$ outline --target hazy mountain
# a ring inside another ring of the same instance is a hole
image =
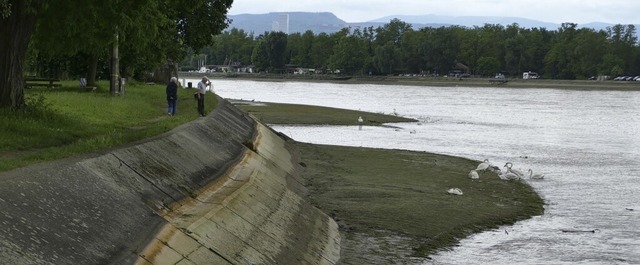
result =
[[[298,32],[302,33],[308,30],[312,30],[316,34],[321,32],[334,33],[345,27],[348,27],[348,23],[336,17],[333,13],[325,12],[273,12],[265,14],[249,14],[231,15],[227,16],[233,21],[228,28],[236,28],[245,30],[247,32],[252,32],[256,35],[262,34],[269,31],[280,31],[287,32],[286,28],[287,14],[288,16],[288,33],[293,33]]]
[[[479,26],[486,24],[499,24],[505,26],[516,23],[521,27],[528,28],[545,28],[549,30],[555,30],[560,28],[560,24],[546,22],[516,17],[467,16],[414,15],[400,15],[388,16],[366,22],[348,23],[329,12],[274,12],[265,14],[251,14],[229,15],[232,22],[228,28],[235,28],[242,29],[247,32],[252,32],[256,35],[275,30],[291,33],[303,33],[308,30],[312,30],[316,35],[323,32],[329,34],[334,33],[346,27],[356,27],[363,28],[371,26],[375,28],[388,23],[395,18],[407,23],[411,24],[414,29],[426,27],[437,27],[455,25],[468,27]],[[597,22],[583,24],[578,24],[578,27],[592,28],[598,30],[613,26],[612,24]],[[288,19],[288,32],[287,29],[287,17]],[[640,24],[635,26],[640,29]]]
[[[545,22],[523,18],[515,17],[503,17],[481,16],[448,16],[434,15],[428,14],[430,15],[396,15],[383,17],[369,22],[388,22],[393,19],[396,18],[408,23],[424,24],[433,23],[464,26],[466,27],[481,26],[485,24],[498,24],[506,26],[515,23],[519,24],[519,26],[526,28],[531,28],[536,27],[540,28],[555,29],[560,26],[558,24]]]
[[[456,25],[468,27],[481,26],[485,24],[499,24],[505,26],[515,23],[524,28],[545,28],[549,30],[555,30],[561,27],[561,24],[516,17],[475,16],[445,16],[429,14],[430,15],[399,15],[387,16],[369,21],[378,23],[382,22],[387,23],[395,18],[399,19],[404,22],[410,23],[414,25],[430,24],[435,23],[435,24]],[[584,24],[577,24],[579,28],[592,28],[598,30],[613,26],[614,24],[599,22],[592,22]],[[639,25],[635,25],[637,29]]]

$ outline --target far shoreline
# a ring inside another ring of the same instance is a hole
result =
[[[214,79],[227,80],[244,80],[274,82],[307,82],[324,83],[347,84],[365,84],[388,85],[417,86],[446,87],[490,87],[501,88],[554,89],[620,91],[640,91],[640,82],[636,81],[618,81],[608,80],[604,81],[592,80],[567,80],[545,79],[531,79],[509,78],[504,80],[507,82],[495,82],[496,79],[488,78],[462,78],[439,76],[440,77],[426,76],[372,76],[310,75],[285,74],[219,73],[204,73],[180,72],[178,77],[182,79],[191,78],[197,79],[204,76]]]

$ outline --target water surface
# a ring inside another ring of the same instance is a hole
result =
[[[282,82],[260,82],[236,80],[215,80],[214,85],[216,93],[226,98],[326,106],[405,116],[417,119],[421,122],[392,124],[399,128],[366,127],[359,131],[354,117],[354,126],[271,126],[299,141],[315,143],[427,151],[482,160],[486,158],[495,165],[501,167],[508,161],[523,172],[529,169],[547,174],[544,180],[529,182],[547,203],[544,215],[462,239],[459,247],[433,255],[425,264],[640,264],[640,130],[640,92],[543,89],[476,88],[472,87],[432,87]],[[562,231],[596,231],[568,233]]]

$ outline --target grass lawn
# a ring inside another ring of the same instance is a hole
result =
[[[60,88],[33,88],[25,90],[27,107],[19,110],[0,109],[0,171],[3,171],[36,163],[114,147],[160,134],[197,118],[196,103],[193,97],[193,90],[179,89],[178,111],[176,116],[170,117],[166,114],[166,106],[165,85],[151,85],[128,81],[125,95],[109,96],[109,85],[107,81],[98,82],[98,90],[90,92],[79,90],[77,81],[63,81]],[[211,111],[217,103],[215,97],[209,96],[205,105],[207,111]]]

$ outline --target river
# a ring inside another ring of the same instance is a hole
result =
[[[214,91],[224,98],[326,106],[397,115],[414,118],[421,122],[392,124],[397,127],[365,127],[359,130],[354,116],[354,126],[271,126],[298,141],[314,143],[414,150],[459,156],[479,160],[487,159],[500,168],[507,162],[512,162],[515,168],[525,171],[530,168],[535,172],[545,174],[544,180],[527,180],[546,202],[545,214],[508,226],[474,235],[461,241],[458,247],[432,255],[424,264],[640,264],[640,138],[640,91],[569,90],[532,88],[528,89],[459,87],[435,87],[287,82],[262,82],[238,80],[214,80]]]

